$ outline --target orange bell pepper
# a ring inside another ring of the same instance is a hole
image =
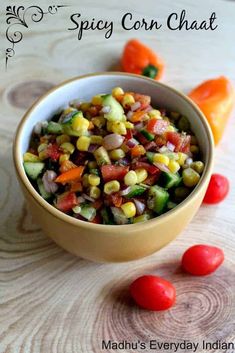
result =
[[[218,144],[222,137],[226,124],[235,102],[235,93],[234,88],[231,82],[225,77],[221,76],[221,77],[214,79],[208,80],[204,82],[198,86],[189,93],[189,97],[197,104],[206,117],[211,127],[214,138],[215,144]]]
[[[134,158],[139,157],[145,154],[146,152],[144,146],[140,145],[138,145],[134,146],[131,150],[131,156]]]
[[[131,39],[133,40],[128,41],[124,48],[124,49],[121,61],[122,67],[125,72],[133,73],[146,76],[154,79],[158,80],[162,77],[164,66],[163,62],[150,48],[146,46],[136,39]]]
[[[78,181],[80,180],[85,167],[83,166],[78,166],[80,167],[73,168],[59,175],[55,180],[55,182],[65,184],[65,183],[69,183],[73,182]]]

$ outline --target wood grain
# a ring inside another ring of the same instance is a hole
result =
[[[0,101],[0,270],[0,353],[102,353],[102,340],[120,341],[125,340],[147,342],[151,339],[180,342],[185,339],[197,342],[222,340],[235,343],[235,270],[234,251],[235,247],[234,190],[235,175],[234,152],[234,114],[221,145],[216,150],[215,170],[228,176],[231,183],[231,191],[225,202],[213,207],[202,206],[195,218],[177,240],[157,253],[142,260],[121,264],[95,264],[75,257],[65,252],[48,239],[32,220],[17,183],[12,162],[11,149],[15,128],[25,111],[36,98],[53,85],[72,76],[94,71],[110,70],[118,65],[118,61],[123,45],[128,38],[138,37],[154,48],[165,59],[167,67],[164,81],[186,92],[205,78],[225,74],[235,81],[235,51],[233,35],[235,26],[232,16],[235,10],[234,2],[218,0],[193,2],[189,0],[180,0],[174,6],[170,0],[160,1],[147,0],[136,7],[136,1],[130,0],[122,6],[114,0],[108,1],[80,0],[79,5],[73,0],[70,5],[54,17],[37,24],[30,24],[29,29],[25,29],[23,41],[17,45],[15,57],[11,59],[7,73],[1,68]],[[148,32],[126,32],[121,29],[120,22],[121,15],[135,8],[135,18],[157,18],[163,21],[170,12],[185,8],[191,18],[207,18],[212,11],[216,11],[220,25],[218,31],[205,33],[160,31],[156,33]],[[156,274],[171,280],[177,288],[177,305],[167,312],[155,313],[141,310],[134,305],[128,294],[128,286],[133,279],[145,273]],[[196,243],[208,243],[220,246],[225,250],[226,262],[214,275],[203,278],[195,278],[182,273],[179,266],[181,256],[186,247]],[[79,11],[85,18],[100,17],[114,21],[115,31],[111,40],[104,40],[104,32],[86,32],[82,41],[78,42],[75,34],[67,31],[69,14]],[[4,11],[0,11],[1,34],[5,31]],[[0,5],[3,10],[9,3],[5,0]],[[49,4],[44,0],[39,5],[46,8]],[[1,46],[6,45],[5,40],[1,40]],[[220,353],[220,349],[210,351]],[[138,351],[126,350],[125,353]]]

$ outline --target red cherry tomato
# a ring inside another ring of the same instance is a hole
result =
[[[145,275],[138,278],[131,284],[130,288],[130,292],[132,297],[137,304],[144,309],[156,311],[169,309],[175,303],[176,293],[175,287],[169,282],[162,278],[156,276],[150,275]]]
[[[210,204],[215,204],[220,202],[224,200],[227,195],[229,191],[229,183],[228,179],[224,176],[219,174],[213,174],[211,177],[203,202],[203,203]]]
[[[183,255],[182,260],[182,266],[185,271],[193,275],[200,276],[211,274],[213,272],[221,265],[224,260],[224,253],[220,248],[212,246],[206,245],[194,245],[187,250]]]

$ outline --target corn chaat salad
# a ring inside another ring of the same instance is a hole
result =
[[[110,94],[100,94],[92,97],[91,102],[72,101],[63,111],[53,116],[51,120],[37,123],[33,131],[28,151],[23,156],[24,169],[32,184],[42,197],[59,210],[80,220],[101,224],[118,225],[129,224],[146,221],[172,209],[187,197],[199,181],[205,165],[200,159],[200,152],[197,140],[191,130],[190,125],[186,117],[177,112],[173,112],[157,107],[152,107],[150,96],[132,92],[124,92],[122,88],[116,86]]]

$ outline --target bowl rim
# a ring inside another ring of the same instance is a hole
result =
[[[201,111],[192,100],[183,93],[172,87],[164,83],[143,76],[115,71],[110,71],[108,72],[98,72],[74,77],[57,84],[37,99],[25,113],[22,118],[17,127],[13,144],[13,159],[16,172],[25,189],[26,189],[40,207],[47,210],[51,215],[62,221],[67,222],[79,228],[83,228],[91,230],[91,231],[96,229],[106,233],[110,233],[111,236],[118,233],[120,234],[120,230],[134,231],[138,228],[146,229],[152,226],[157,226],[158,224],[163,222],[168,218],[175,215],[190,204],[196,196],[204,187],[207,182],[212,170],[214,151],[213,152],[214,142],[212,132],[208,122]],[[118,76],[133,77],[145,81],[154,83],[159,86],[163,86],[167,89],[172,91],[179,96],[188,102],[196,112],[204,127],[208,140],[209,145],[208,152],[208,160],[204,171],[198,184],[189,195],[186,199],[179,203],[175,208],[164,213],[147,221],[133,224],[117,225],[110,225],[98,224],[80,220],[70,216],[60,211],[43,199],[33,186],[24,171],[23,165],[20,159],[20,151],[19,144],[21,139],[23,138],[24,126],[32,111],[52,93],[58,89],[72,82],[91,77],[108,76],[113,76]]]

